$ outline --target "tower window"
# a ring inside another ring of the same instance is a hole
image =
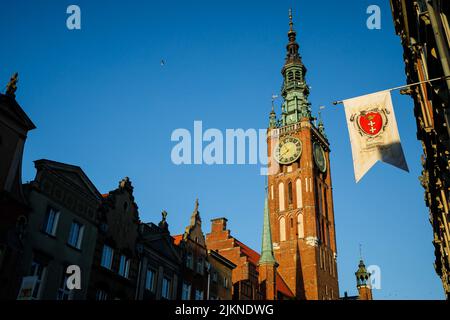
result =
[[[292,204],[293,200],[293,193],[292,184],[290,181],[288,184],[288,200],[289,204]]]
[[[286,233],[285,218],[283,217],[282,216],[279,222],[280,232],[280,242],[285,241],[286,239]]]
[[[298,238],[304,238],[304,228],[303,215],[301,212],[297,217],[297,228]]]
[[[297,70],[295,73],[295,80],[300,80],[301,79],[300,74],[299,70],[298,72]]]
[[[288,75],[288,81],[290,81],[294,80],[294,76],[293,72],[289,72]]]
[[[279,185],[279,211],[284,211],[285,209],[284,189],[284,185],[283,182],[280,182]]]
[[[301,181],[302,180],[298,179],[296,181],[296,192],[297,208],[302,208],[302,194]]]

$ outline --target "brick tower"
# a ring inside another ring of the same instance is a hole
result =
[[[289,28],[286,60],[281,72],[283,76],[281,116],[278,118],[272,106],[267,137],[269,162],[269,173],[268,184],[270,221],[275,259],[279,263],[278,272],[298,299],[335,299],[339,298],[336,259],[336,247],[331,176],[330,172],[329,143],[324,131],[324,127],[320,117],[317,126],[311,114],[310,104],[308,100],[309,90],[305,80],[306,69],[302,62],[290,10],[289,15]]]

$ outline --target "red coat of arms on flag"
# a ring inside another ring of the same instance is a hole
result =
[[[383,126],[383,120],[381,114],[378,112],[371,112],[364,114],[360,114],[358,118],[358,124],[361,130],[366,134],[371,136],[375,136],[379,133]]]
[[[384,109],[374,108],[370,110],[364,110],[356,114],[351,117],[351,121],[355,121],[359,132],[363,135],[374,138],[384,131],[387,124],[386,110]]]

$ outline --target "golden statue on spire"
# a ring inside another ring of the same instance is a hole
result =
[[[17,89],[18,75],[17,71],[16,73],[14,73],[6,87],[6,95],[8,95],[14,98],[15,98],[15,93]]]

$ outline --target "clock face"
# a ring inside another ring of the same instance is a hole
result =
[[[281,140],[277,146],[275,150],[275,159],[281,164],[289,164],[295,161],[300,157],[302,150],[302,145],[300,140],[296,138],[288,136]]]
[[[324,150],[323,149],[319,144],[315,143],[314,142],[313,149],[314,159],[317,166],[321,172],[325,172],[327,168],[327,164]]]

